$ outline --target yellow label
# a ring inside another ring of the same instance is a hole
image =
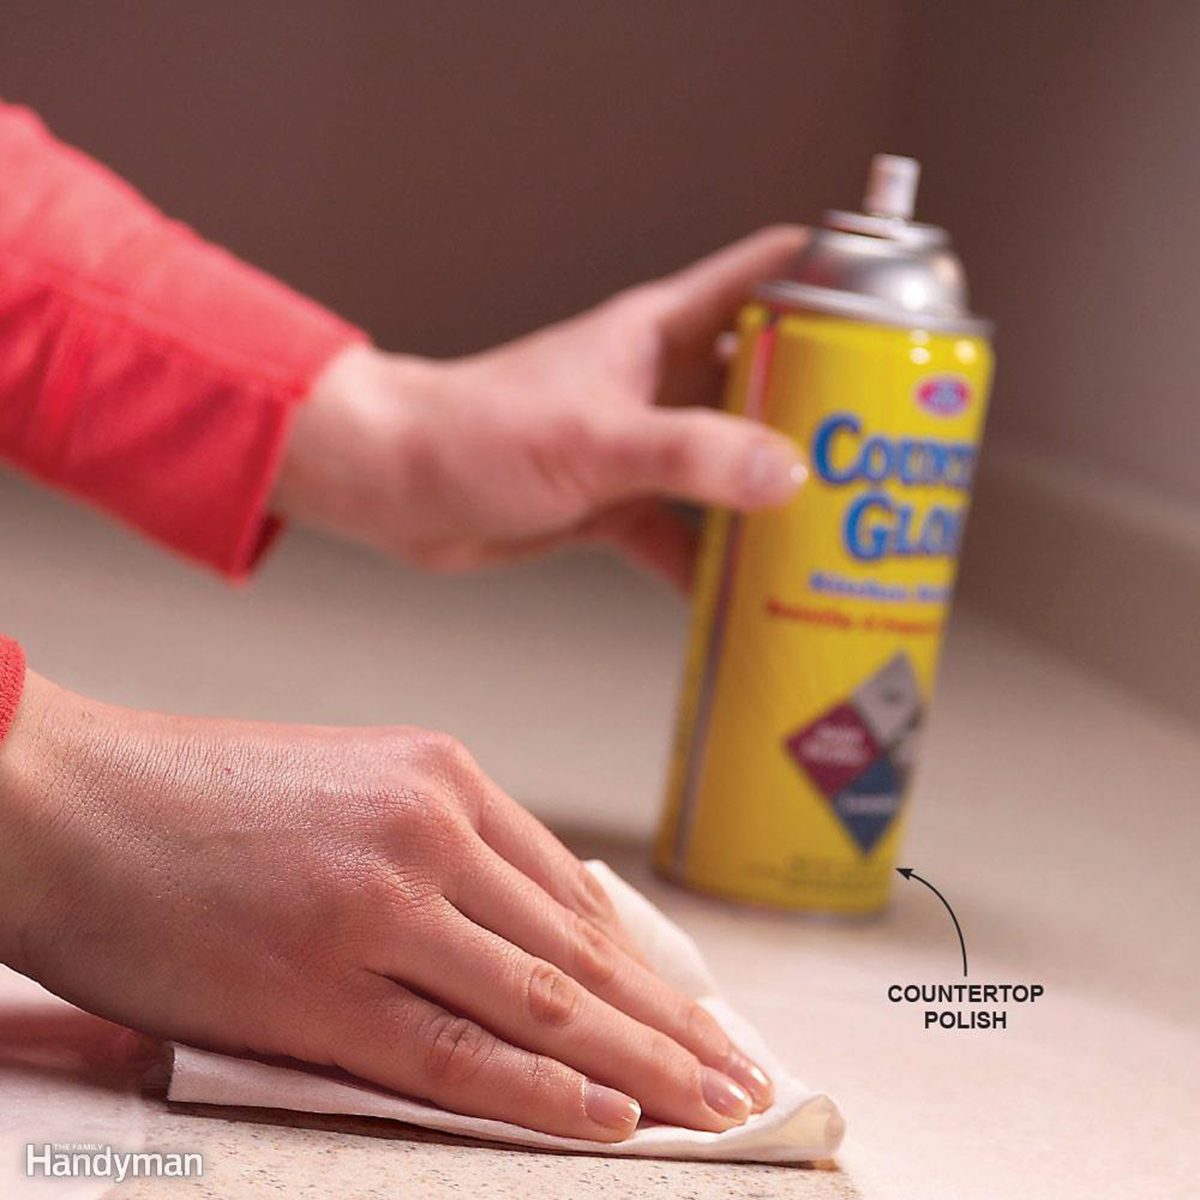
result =
[[[991,369],[991,350],[978,338],[877,326],[811,314],[781,314],[753,304],[743,313],[741,348],[730,379],[729,409],[761,419],[797,440],[809,461],[810,479],[789,507],[743,517],[716,510],[707,517],[685,683],[657,861],[663,869],[690,886],[756,902],[851,913],[878,910],[890,889],[921,726],[930,701],[983,421]]]

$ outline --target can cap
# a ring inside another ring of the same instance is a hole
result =
[[[869,215],[910,221],[914,214],[916,193],[920,172],[920,165],[915,159],[889,154],[878,154],[872,157],[862,210]]]
[[[756,290],[757,295],[778,308],[809,311],[901,327],[987,336],[991,324],[970,311],[965,273],[944,229],[912,220],[920,167],[916,159],[881,153],[872,158],[862,212],[829,210],[820,226],[811,228],[784,278],[762,284]]]

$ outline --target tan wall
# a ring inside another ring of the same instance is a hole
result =
[[[1182,500],[1200,503],[1200,153],[1200,5],[1184,1],[976,4],[913,0],[907,8],[908,141],[926,163],[925,211],[953,227],[965,253],[977,296],[998,321],[999,366],[993,432]]]
[[[362,322],[386,345],[440,354],[478,347],[586,305],[620,285],[674,266],[764,222],[812,216],[833,200],[853,200],[864,164],[896,112],[898,9],[891,1],[725,3],[690,0],[338,3],[327,0],[266,3],[78,4],[53,1],[6,12],[0,37],[0,94],[37,106],[55,129],[124,172],[168,210]]]
[[[997,318],[999,366],[991,425],[967,541],[962,592],[967,601],[1193,721],[1200,721],[1200,640],[1191,633],[1200,578],[1200,406],[1197,383],[1200,313],[1200,159],[1195,152],[1200,114],[1200,5],[1180,1],[969,4],[913,0],[905,6],[908,141],[926,163],[925,210],[957,231],[981,307]]]

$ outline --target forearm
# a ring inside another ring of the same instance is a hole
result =
[[[331,314],[168,219],[103,167],[52,138],[30,112],[0,104],[0,392],[0,456],[45,481],[76,494],[157,539],[236,578],[248,571],[274,530],[268,504],[295,410],[330,359],[362,335]]]

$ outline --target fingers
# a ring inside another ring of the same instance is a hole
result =
[[[666,277],[653,286],[658,290],[662,305],[661,325],[669,342],[702,340],[705,345],[710,345],[755,284],[782,275],[805,240],[805,232],[798,226],[772,226],[758,231]]]
[[[807,476],[807,470],[793,441],[753,421],[729,414],[693,408],[680,410],[636,409],[623,414],[619,425],[598,440],[599,472],[604,490],[615,498],[656,495],[748,511],[783,505],[793,498]]]
[[[602,1001],[559,968],[533,956],[473,922],[447,903],[436,917],[436,954],[419,939],[409,939],[396,947],[396,964],[387,973],[410,984],[414,989],[491,1030],[509,1044],[561,1062],[588,1077],[639,1101],[647,1116],[701,1130],[720,1131],[742,1123],[751,1112],[751,1101],[743,1089],[722,1073],[702,1063],[679,1043]]]
[[[336,1052],[337,1064],[355,1075],[456,1112],[503,1121],[563,1136],[602,1142],[623,1141],[635,1128],[641,1112],[634,1100],[585,1077],[560,1061],[525,1051],[495,1036],[468,1018],[459,1016],[379,975],[365,974],[359,1015],[347,1022],[344,1039]]]
[[[479,835],[488,846],[562,905],[585,918],[634,958],[643,961],[640,952],[619,919],[609,897],[595,876],[533,815],[485,778],[478,782],[487,792],[480,806],[477,827]]]
[[[498,988],[489,981],[517,958],[530,973],[536,965],[558,967],[576,992],[586,989],[605,1019],[584,1024],[599,1041],[585,1049],[588,1056],[563,1060],[610,1086],[622,1088],[621,1078],[640,1090],[631,1093],[658,1117],[704,1128],[724,1128],[744,1120],[750,1109],[770,1104],[772,1087],[764,1074],[731,1044],[709,1014],[663,982],[646,966],[598,879],[535,818],[482,775],[472,777],[477,796],[473,809],[479,852],[460,847],[457,881],[448,885],[446,895],[461,926],[455,933],[439,932],[437,956],[417,953],[410,963],[375,963],[377,970],[400,975],[455,1010],[468,1013],[515,1044],[557,1057],[570,1052],[574,1041],[529,1041],[531,1020],[522,1021],[521,987],[533,987],[529,981],[509,988],[508,1025],[496,1025]],[[604,1075],[605,1062],[620,1062],[620,1053],[633,1054],[622,1076]],[[448,970],[447,955],[466,954],[457,971]]]
[[[620,504],[602,512],[588,522],[579,532],[580,537],[609,547],[623,554],[633,562],[661,578],[686,597],[691,591],[698,545],[698,530],[658,499],[647,499]]]
[[[486,850],[472,866],[469,885],[450,899],[465,916],[534,956],[561,969],[599,998],[639,1022],[668,1035],[704,1063],[732,1079],[748,1093],[756,1112],[769,1107],[774,1094],[767,1075],[733,1044],[718,1023],[702,1006],[673,988],[641,962],[634,960],[593,924],[567,909],[492,851]]]

